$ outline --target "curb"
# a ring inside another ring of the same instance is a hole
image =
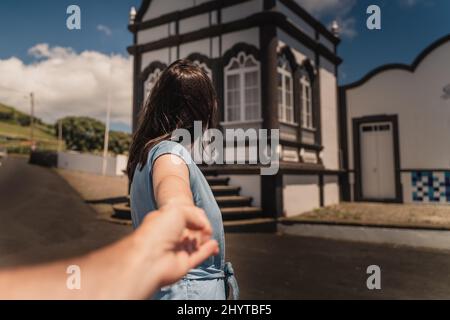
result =
[[[307,220],[291,220],[288,218],[281,218],[278,222],[282,224],[287,226],[299,224],[306,225],[313,225],[336,226],[359,227],[371,228],[394,229],[408,230],[427,231],[450,231],[450,227],[430,226],[422,226],[406,225],[384,224],[374,224],[368,223],[348,222],[329,221]]]

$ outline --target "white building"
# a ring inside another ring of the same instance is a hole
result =
[[[341,88],[341,118],[342,128],[341,143],[344,149],[344,165],[348,170],[348,175],[344,176],[342,185],[344,199],[358,201],[377,201],[417,203],[450,203],[450,34],[427,47],[415,60],[412,65],[394,64],[383,66],[371,72],[361,80]]]
[[[260,207],[263,214],[269,216],[288,216],[298,214],[321,206],[339,203],[340,148],[338,136],[338,113],[337,66],[342,62],[335,52],[340,40],[295,2],[290,0],[144,0],[136,15],[130,23],[129,29],[134,35],[134,43],[128,50],[134,57],[134,87],[133,124],[135,125],[138,112],[161,71],[172,62],[180,58],[187,58],[199,64],[212,76],[220,102],[220,128],[279,128],[281,132],[281,160],[279,173],[274,176],[261,176],[259,168],[252,165],[224,165],[207,169],[227,177],[226,182],[241,188],[213,188],[221,207],[240,207],[234,211],[250,212],[250,206]]]

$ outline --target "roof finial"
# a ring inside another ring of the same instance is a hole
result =
[[[132,25],[135,23],[135,19],[137,14],[136,8],[133,6],[132,6],[129,13],[129,24]]]
[[[331,32],[335,35],[333,36],[339,37],[340,32],[340,28],[339,24],[337,20],[334,20],[332,23],[331,28]]]

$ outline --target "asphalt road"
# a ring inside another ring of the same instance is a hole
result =
[[[9,266],[47,261],[79,254],[95,249],[112,242],[130,232],[130,228],[97,220],[95,211],[56,173],[52,170],[28,164],[26,160],[11,157],[4,161],[0,169],[0,266]]]
[[[272,234],[227,234],[227,258],[233,263],[241,290],[241,299],[331,299],[414,298],[450,298],[450,253],[445,251],[406,248],[377,244],[371,244]],[[51,170],[27,164],[25,160],[10,158],[0,167],[0,266],[12,266],[28,263],[41,262],[83,253],[99,247],[120,238],[131,231],[129,227],[96,220],[96,214],[62,178]],[[366,267],[374,264],[381,267],[381,290],[371,291],[366,288]]]

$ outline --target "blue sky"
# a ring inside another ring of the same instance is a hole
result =
[[[26,61],[30,61],[30,57],[27,53],[28,49],[38,43],[48,43],[53,46],[71,47],[77,51],[88,49],[108,53],[113,52],[126,54],[126,48],[131,42],[131,35],[126,27],[128,23],[128,13],[131,6],[139,7],[141,0],[41,0],[37,1],[25,0],[1,0],[0,5],[0,50],[0,58],[5,58],[15,55]],[[76,4],[81,7],[82,30],[69,31],[66,27],[66,8],[72,4]],[[97,30],[98,25],[104,25],[112,31],[111,37]]]
[[[39,61],[36,56],[57,60],[62,56],[71,56],[72,70],[82,61],[81,52],[88,51],[97,53],[94,58],[87,58],[90,62],[95,61],[95,66],[103,66],[92,75],[101,79],[107,69],[105,63],[111,53],[116,54],[115,65],[115,75],[122,75],[131,63],[125,48],[133,42],[131,35],[126,28],[128,21],[128,13],[131,6],[139,7],[141,0],[42,0],[38,1],[22,0],[1,0],[0,5],[0,71],[13,70],[11,66],[20,67],[22,79],[32,74],[32,66]],[[427,46],[440,37],[450,33],[450,0],[444,0],[294,0],[299,2],[326,25],[335,19],[339,20],[343,29],[342,42],[339,48],[339,54],[344,61],[340,68],[340,83],[343,84],[355,81],[377,66],[391,62],[410,63]],[[118,79],[117,86],[123,87],[126,92],[121,93],[113,110],[114,128],[129,130],[128,113],[120,110],[129,107],[131,86],[128,79]],[[59,113],[47,106],[54,108],[57,102],[46,101],[42,98],[42,116],[46,119],[46,112],[61,116],[70,112],[77,113],[93,111],[91,115],[101,118],[103,110],[93,110],[102,107],[101,103],[96,106],[83,107],[81,102],[71,104],[71,111],[60,107]],[[82,31],[69,31],[66,27],[66,8],[71,4],[80,5],[82,12]],[[366,8],[372,4],[380,5],[382,12],[382,31],[369,31],[366,27]],[[7,79],[3,82],[0,75],[0,100],[13,95],[13,90],[7,95],[1,88],[14,86],[22,83],[21,78],[14,82]],[[23,84],[23,91],[37,91],[37,96],[45,97],[45,89]],[[30,54],[29,49],[41,44],[35,52],[40,54]],[[56,47],[74,49],[71,51],[51,50]],[[49,63],[43,66],[54,71]],[[10,103],[21,104],[18,98]],[[1,62],[8,66],[2,69]],[[79,84],[90,79],[75,82]],[[114,87],[114,92],[120,91]],[[60,100],[59,104],[66,104]]]
[[[360,0],[345,17],[349,19],[354,19],[354,25],[355,35],[351,37],[343,37],[339,50],[339,55],[345,60],[340,69],[340,83],[349,83],[357,80],[374,68],[387,63],[411,63],[421,51],[433,42],[445,35],[450,34],[450,1],[446,0],[392,0],[386,1]],[[368,16],[365,11],[370,4],[380,5],[382,17],[382,29],[371,31],[366,28],[366,20]],[[333,17],[329,16],[322,20],[329,20]]]

